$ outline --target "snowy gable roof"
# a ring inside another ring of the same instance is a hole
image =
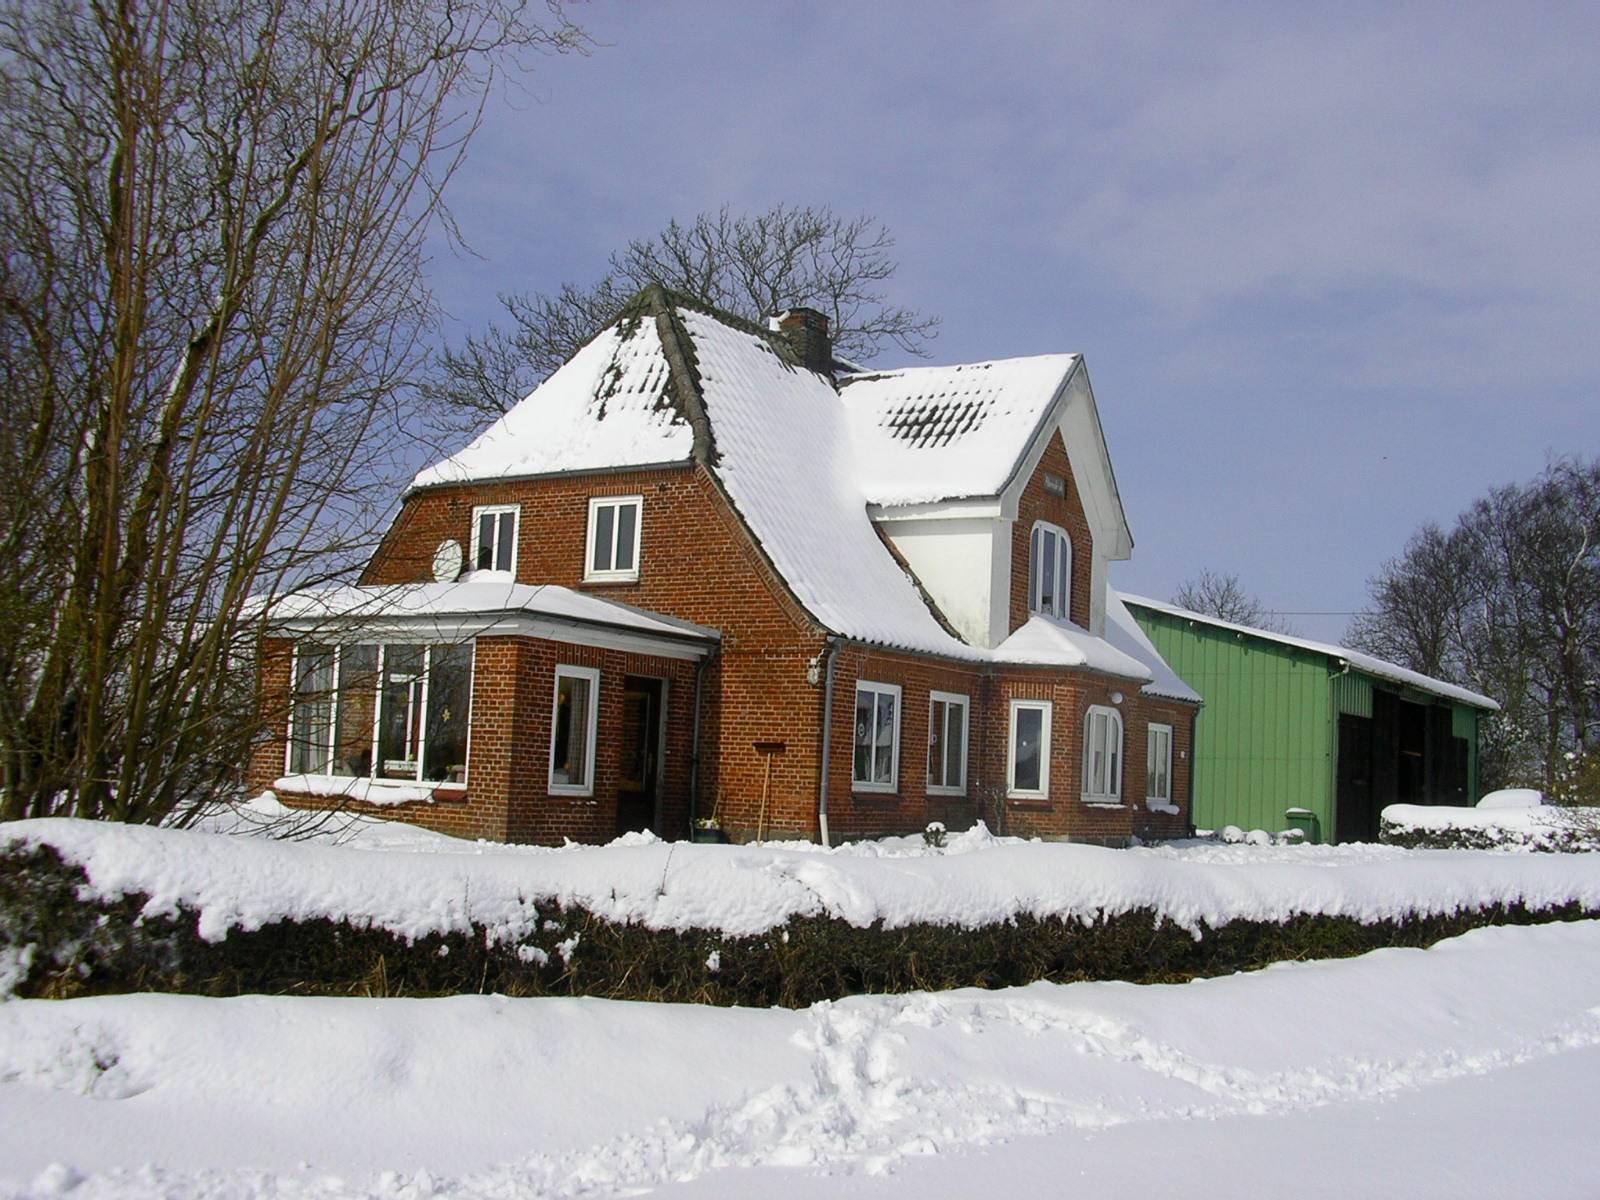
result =
[[[411,487],[684,461],[690,457],[693,439],[690,423],[672,402],[669,367],[653,322],[647,320],[621,321],[605,329],[530,394],[460,452],[419,472]]]
[[[693,348],[706,415],[714,433],[718,459],[711,468],[750,530],[805,609],[828,629],[846,636],[885,645],[969,659],[985,655],[947,632],[934,616],[915,584],[886,548],[869,518],[843,408],[829,379],[782,359],[769,339],[688,307],[677,312]]]
[[[960,498],[998,495],[1013,477],[1080,357],[1069,353],[935,367],[918,367],[850,376],[839,382],[860,465],[860,485],[871,503],[886,505],[913,504]]]
[[[1167,603],[1123,592],[1120,597],[1129,604],[1214,627],[1342,660],[1356,671],[1483,710],[1498,711],[1500,704],[1489,697],[1353,649],[1234,623]]]

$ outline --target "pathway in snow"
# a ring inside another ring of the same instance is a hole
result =
[[[1517,1121],[1560,1130],[1571,1108],[1591,1110],[1600,1096],[1600,921],[1558,926],[1480,930],[1425,951],[1393,951],[1169,987],[1093,984],[850,999],[798,1012],[482,997],[419,1002],[256,998],[226,1001],[156,996],[0,1004],[0,1195],[318,1197],[395,1196],[614,1196],[661,1188],[700,1196],[969,1194],[975,1185],[1024,1188],[1046,1177],[1095,1180],[1094,1195],[1210,1195],[1217,1178],[1181,1168],[1197,1156],[1281,1152],[1252,1163],[1253,1178],[1288,1195],[1308,1191],[1294,1147],[1327,1162],[1321,1182],[1356,1190],[1403,1168],[1410,1194],[1446,1194],[1459,1153],[1428,1131],[1470,1119],[1469,1142],[1504,1170],[1474,1175],[1471,1195],[1600,1195],[1600,1174],[1576,1119],[1570,1139],[1518,1156]],[[1136,1146],[1163,1145],[1141,1174],[1116,1169]]]

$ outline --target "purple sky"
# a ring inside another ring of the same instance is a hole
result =
[[[1534,476],[1551,454],[1600,454],[1600,6],[1197,6],[938,3],[806,3],[592,4],[573,13],[602,44],[590,57],[537,58],[526,75],[496,93],[450,202],[475,259],[439,247],[429,273],[457,336],[497,315],[496,293],[592,280],[618,244],[724,202],[754,211],[784,200],[876,214],[898,237],[893,299],[944,317],[930,361],[950,362],[1069,350],[1085,353],[1137,546],[1113,582],[1163,598],[1203,566],[1234,572],[1274,610],[1345,612],[1363,604],[1366,578],[1426,519],[1446,522],[1487,487]],[[1347,619],[1290,616],[1301,633],[1337,638]]]

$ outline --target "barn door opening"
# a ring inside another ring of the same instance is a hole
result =
[[[1341,713],[1338,729],[1335,838],[1338,842],[1375,841],[1378,833],[1378,807],[1374,792],[1373,719]]]
[[[617,832],[622,833],[649,829],[659,834],[661,751],[665,731],[664,712],[664,680],[649,677],[626,676],[624,682],[620,744],[620,770],[617,813]]]

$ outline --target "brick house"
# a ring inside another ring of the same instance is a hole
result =
[[[604,841],[633,828],[679,838],[710,817],[733,839],[796,837],[832,841],[983,820],[1005,832],[1106,842],[1179,835],[1189,826],[1190,751],[1199,699],[1167,666],[1107,584],[1107,566],[1133,549],[1084,364],[1076,354],[874,372],[834,360],[823,315],[796,308],[760,328],[653,286],[542,385],[462,451],[420,472],[358,584],[293,594],[270,607],[260,690],[276,731],[254,754],[250,781],[297,805],[344,803],[454,834],[526,842]]]

